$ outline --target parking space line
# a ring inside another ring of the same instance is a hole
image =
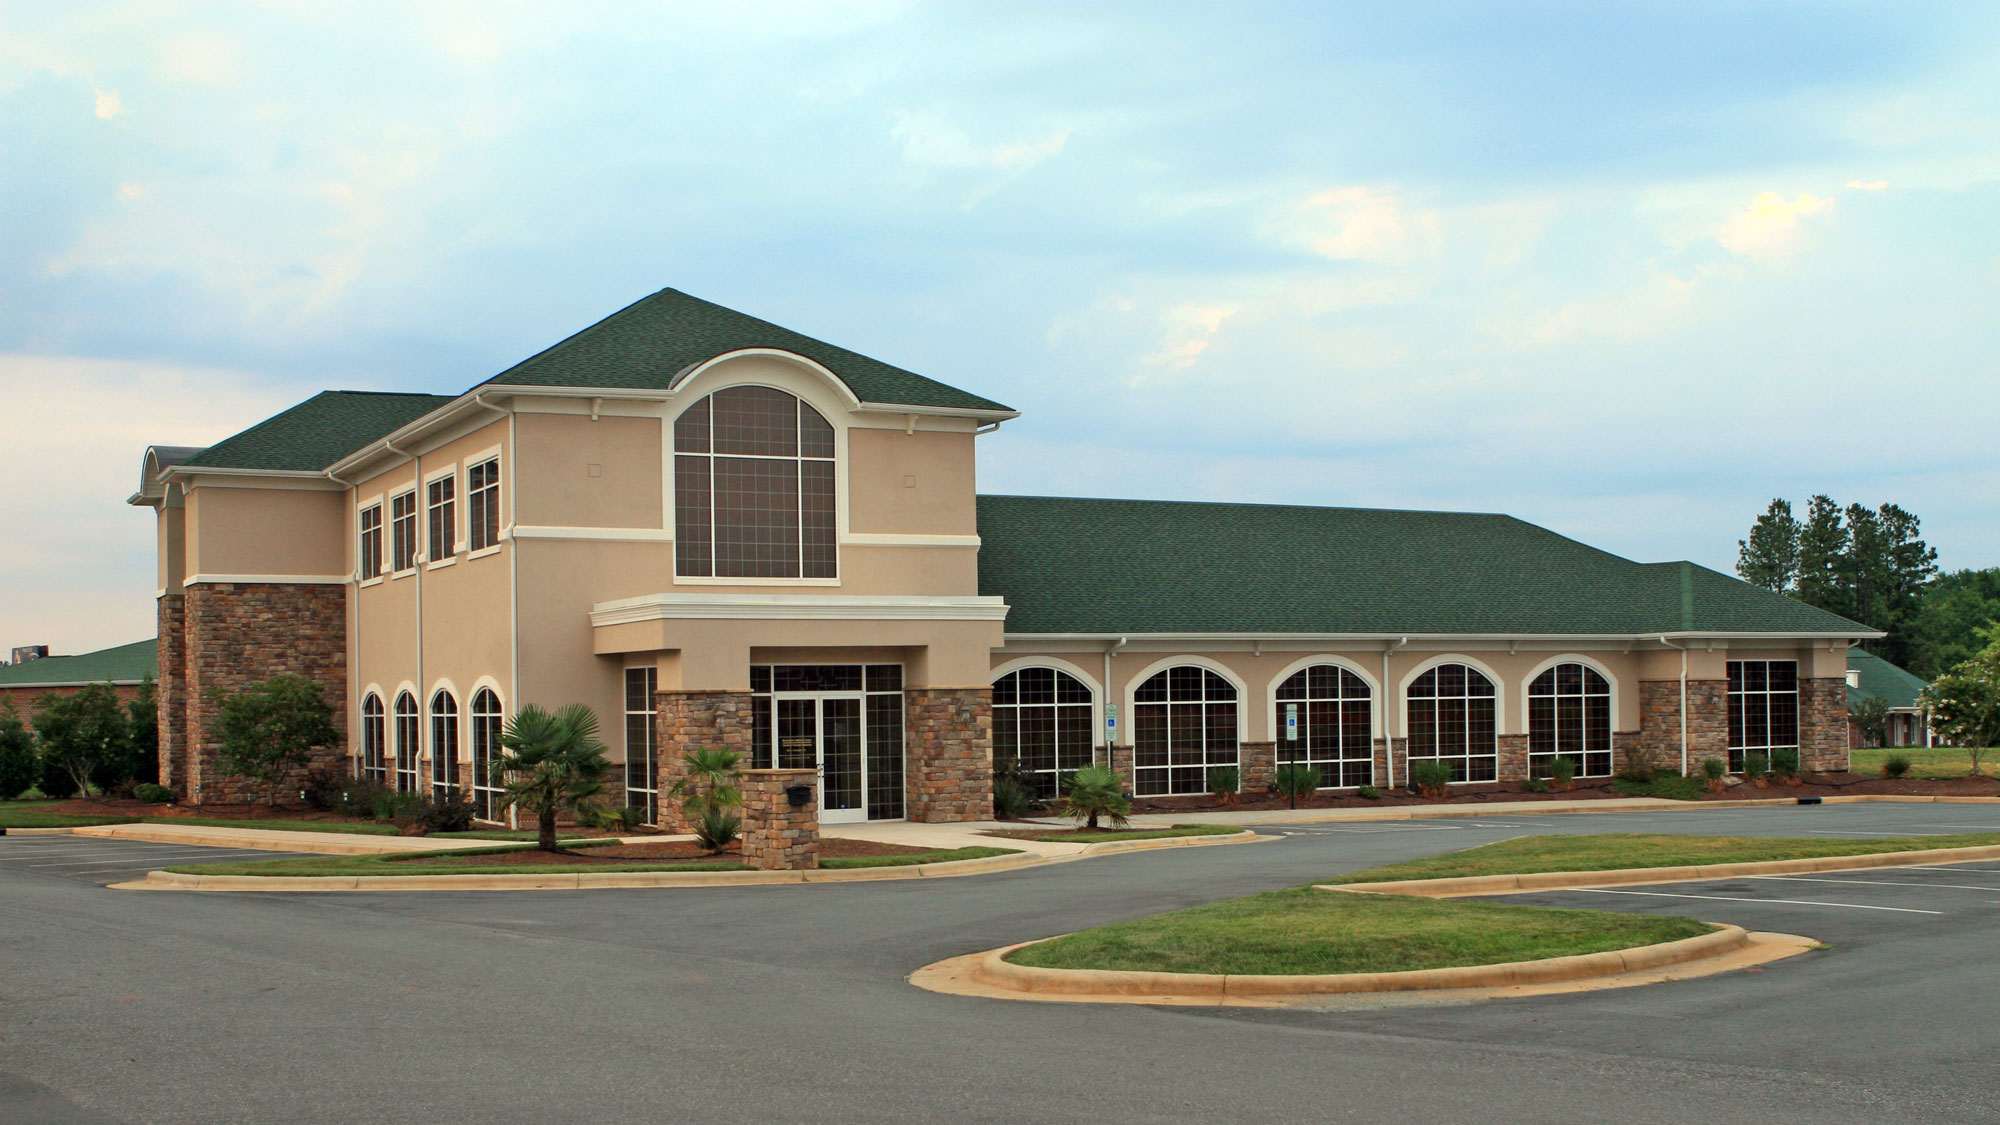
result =
[[[152,853],[142,856],[131,856],[127,862],[112,863],[111,866],[129,866],[163,862],[180,862],[207,856],[217,858],[231,858],[265,853],[239,851],[223,853],[206,852],[180,852]],[[30,864],[30,869],[46,867],[102,865],[107,862],[103,857],[99,858]]]
[[[1859,879],[1796,877],[1769,875],[1751,875],[1743,878],[1777,881],[1794,881],[1836,884],[1882,886],[1894,886],[1945,889],[1959,889],[1989,893],[2000,891],[2000,884],[1968,885],[1931,882],[1917,882]]]
[[[1941,911],[1804,900],[1765,899],[1740,896],[1699,895],[1592,888],[1577,888],[1570,893],[1610,894],[1733,902],[1754,904],[1759,903],[1824,906],[1828,907],[1935,915],[1943,915]]]

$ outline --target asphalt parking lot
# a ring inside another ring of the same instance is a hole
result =
[[[310,895],[129,892],[98,887],[159,859],[14,850],[29,839],[1,840],[0,900],[0,1121],[493,1121],[690,1118],[719,1121],[1308,1121],[1849,1122],[1993,1120],[2000,984],[1991,940],[2000,864],[1862,871],[1820,883],[1749,880],[1622,889],[1708,895],[1700,899],[1566,893],[1509,900],[1681,914],[1814,936],[1831,948],[1744,972],[1642,988],[1491,1002],[1329,1010],[1218,1010],[1035,1004],[927,994],[904,982],[910,970],[947,956],[1532,833],[1602,831],[1856,836],[2000,830],[2000,806],[1862,805],[1293,826],[1272,843],[1139,853],[963,879],[667,891]]]
[[[172,865],[277,858],[270,851],[174,845],[69,836],[0,835],[0,872],[74,879],[102,886],[142,878],[149,871]]]

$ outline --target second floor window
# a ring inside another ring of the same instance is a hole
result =
[[[361,509],[359,516],[359,528],[358,567],[359,577],[364,580],[379,577],[382,567],[382,506],[378,503]]]
[[[499,459],[495,457],[467,468],[468,550],[477,551],[496,545],[500,528],[500,488]]]
[[[416,498],[414,491],[391,498],[391,529],[392,569],[397,572],[414,568],[417,548]]]
[[[451,557],[455,552],[456,481],[454,476],[447,476],[430,482],[427,488],[428,537],[428,557],[433,562]]]
[[[835,578],[835,431],[822,414],[793,395],[771,387],[741,386],[722,389],[693,404],[675,421],[674,450],[677,574],[690,577]]]

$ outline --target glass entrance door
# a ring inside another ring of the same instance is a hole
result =
[[[861,699],[858,694],[849,696],[776,697],[775,702],[777,764],[780,769],[819,769],[818,797],[821,821],[829,824],[867,820],[865,797],[866,792]]]
[[[901,819],[904,815],[904,698],[901,666],[892,664],[848,665],[752,665],[750,669],[752,713],[750,768],[816,769],[819,773],[818,798],[821,820],[829,823]]]

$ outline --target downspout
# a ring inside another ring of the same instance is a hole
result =
[[[1111,713],[1110,709],[1114,707],[1111,675],[1113,655],[1128,644],[1129,637],[1120,637],[1115,643],[1107,647],[1103,655],[1103,688],[1105,695],[1106,716],[1108,720]],[[1106,768],[1115,773],[1115,746],[1116,730],[1112,723],[1107,720],[1104,730],[1106,741]]]
[[[1679,678],[1679,707],[1680,729],[1681,771],[1684,777],[1688,772],[1689,756],[1688,717],[1687,711],[1688,699],[1687,685],[1688,681],[1688,651],[1685,647],[1672,643],[1664,634],[1659,639],[1662,645],[1679,651],[1681,656],[1681,666]]]
[[[1381,707],[1387,777],[1387,788],[1393,790],[1396,786],[1393,751],[1393,734],[1390,717],[1390,655],[1408,644],[1409,638],[1405,635],[1394,646],[1385,646],[1382,656],[1382,698]]]
[[[348,508],[356,517],[356,525],[349,529],[355,533],[348,537],[348,547],[355,550],[355,558],[350,570],[352,589],[350,601],[353,613],[346,640],[348,658],[345,662],[348,672],[347,715],[343,717],[347,735],[346,751],[352,763],[355,777],[360,779],[365,768],[365,758],[356,754],[357,746],[353,736],[356,731],[356,719],[360,705],[361,676],[358,657],[360,649],[361,617],[359,595],[360,585],[358,535],[358,493],[354,483],[343,480],[328,469],[325,474],[330,479],[345,486],[349,497]]]

